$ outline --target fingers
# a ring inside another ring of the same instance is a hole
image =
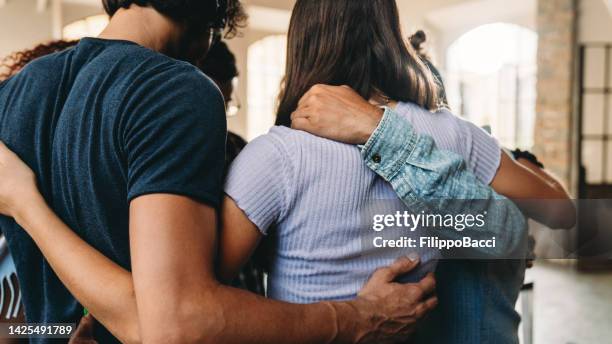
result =
[[[309,89],[303,96],[298,103],[298,107],[302,107],[307,104],[310,104],[314,102],[318,99],[331,95],[335,95],[346,94],[347,92],[354,93],[356,92],[353,89],[346,85],[340,86],[334,86],[322,84],[316,84]]]
[[[436,281],[434,277],[433,273],[430,273],[418,283],[419,287],[423,290],[424,295],[430,295],[434,293],[436,288]]]
[[[309,127],[309,123],[308,119],[304,118],[295,118],[297,119],[292,119],[291,126],[292,129],[301,130],[306,132]]]
[[[328,86],[321,84],[317,84],[313,86],[303,95],[303,96],[298,103],[298,107],[302,107],[306,104],[311,103],[313,99],[323,94],[328,90]]]
[[[389,267],[390,273],[389,277],[390,277],[389,281],[393,281],[400,276],[405,274],[411,271],[419,265],[420,261],[418,256],[414,255],[409,257],[402,257],[397,260]]]
[[[371,280],[386,282],[392,282],[398,277],[409,272],[415,268],[419,264],[419,260],[417,256],[409,258],[407,257],[402,257],[395,261],[391,266],[377,270],[372,277]]]
[[[310,124],[310,121],[308,112],[307,108],[302,108],[304,109],[299,109],[295,111],[291,114],[291,127],[294,129],[301,130],[305,130],[305,131],[309,128]]]
[[[416,313],[416,317],[419,319],[423,318],[426,314],[430,312],[437,307],[438,303],[438,299],[436,296],[432,296],[424,302],[420,303],[415,309]]]

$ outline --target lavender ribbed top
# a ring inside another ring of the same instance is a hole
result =
[[[273,127],[269,133],[258,138],[248,145],[232,165],[224,190],[238,205],[263,234],[268,235],[275,243],[271,259],[268,294],[272,298],[295,303],[310,303],[323,300],[346,300],[354,297],[374,270],[391,263],[395,257],[391,256],[383,249],[363,248],[364,215],[372,203],[384,200],[385,205],[399,210],[406,208],[396,195],[391,186],[366,166],[357,147],[328,140],[284,127]],[[433,137],[438,147],[463,156],[469,169],[483,182],[489,185],[499,166],[501,153],[498,142],[481,129],[445,110],[432,113],[410,103],[399,103],[396,112],[407,117],[418,133]],[[431,249],[418,249],[423,264],[420,271],[413,272],[420,275],[433,269],[439,252]],[[409,254],[406,248],[400,254]]]

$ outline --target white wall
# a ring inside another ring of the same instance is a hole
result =
[[[8,0],[6,6],[0,8],[0,56],[5,56],[12,52],[17,51],[33,46],[42,41],[46,41],[52,39],[52,23],[50,9],[43,12],[37,12],[37,7],[36,0]]]
[[[578,25],[578,40],[580,43],[599,42],[612,42],[612,1],[606,0],[580,0],[578,11],[579,20]]]
[[[54,19],[52,13],[52,1],[47,1],[47,7],[41,11],[37,11],[37,0],[7,0],[7,4],[3,7],[0,7],[0,58],[10,53],[32,47],[39,43],[51,40],[53,39],[53,29],[56,24],[60,29],[65,24],[73,22],[91,15],[102,13],[101,1],[81,2],[65,2],[61,7],[60,16]]]
[[[506,0],[473,0],[460,2],[424,13],[425,21],[425,28],[429,27],[432,34],[432,41],[433,45],[431,48],[436,56],[436,62],[444,69],[446,57],[446,53],[451,44],[463,34],[473,29],[482,25],[499,22],[516,24],[536,31],[536,10],[537,0],[522,0],[513,2],[510,6]],[[505,8],[501,12],[500,8]]]

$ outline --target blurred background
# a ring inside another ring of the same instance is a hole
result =
[[[612,310],[612,187],[612,0],[398,0],[406,37],[418,30],[427,32],[427,51],[441,71],[447,85],[450,106],[454,112],[489,130],[505,147],[532,150],[549,170],[562,180],[575,198],[604,200],[596,206],[580,206],[580,223],[576,231],[559,233],[544,231],[533,225],[538,242],[537,252],[549,257],[561,246],[571,247],[572,259],[538,261],[535,268],[528,271],[528,281],[534,282],[534,290],[527,289],[519,307],[525,316],[524,341],[542,343],[612,343],[612,328],[608,327]],[[249,24],[241,36],[227,42],[236,56],[240,73],[228,118],[229,129],[249,140],[267,132],[274,122],[277,96],[284,71],[286,35],[294,0],[244,0],[250,17]],[[98,0],[0,0],[0,57],[54,39],[73,39],[97,35],[108,21]]]

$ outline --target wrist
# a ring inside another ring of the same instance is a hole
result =
[[[373,106],[367,114],[367,120],[363,122],[363,126],[360,135],[359,140],[361,144],[365,144],[378,127],[384,115],[384,109],[377,106]]]
[[[365,317],[360,310],[359,303],[359,299],[355,299],[355,300],[344,302],[329,303],[334,310],[336,325],[336,333],[332,343],[339,343],[356,344],[361,342],[368,332],[368,319],[362,319]]]
[[[13,211],[13,215],[14,219],[21,227],[25,228],[29,228],[32,221],[34,219],[47,209],[46,201],[43,198],[38,192],[32,192],[30,196],[21,197],[20,201],[16,206]]]

